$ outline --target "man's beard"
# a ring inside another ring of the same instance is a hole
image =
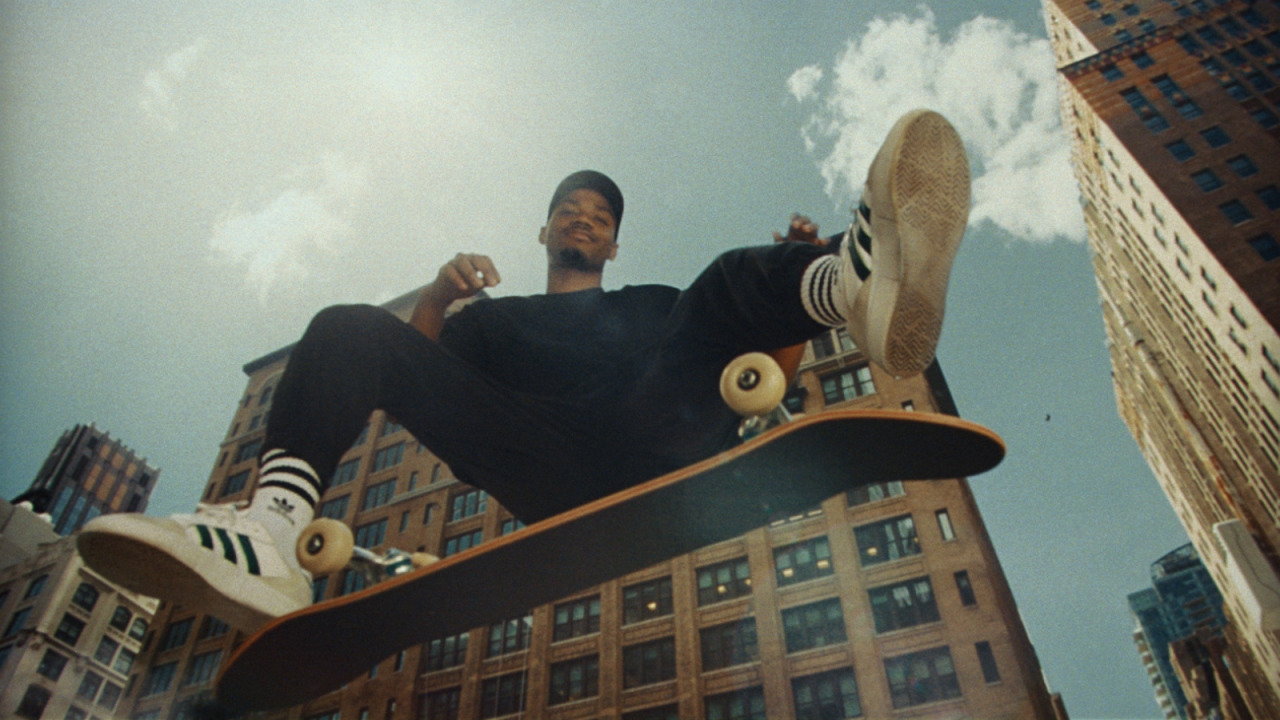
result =
[[[595,273],[602,272],[603,268],[603,263],[594,263],[580,250],[576,248],[565,248],[558,253],[557,260],[557,265],[559,268],[584,272],[590,272]]]

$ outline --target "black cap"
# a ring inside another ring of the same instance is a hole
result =
[[[609,205],[615,220],[615,228],[620,225],[623,213],[623,196],[617,185],[607,176],[599,172],[591,170],[584,170],[569,174],[557,187],[550,202],[548,213],[548,219],[558,204],[562,201],[564,197],[575,190],[586,189],[595,191],[601,194]]]

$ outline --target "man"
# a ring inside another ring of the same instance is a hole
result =
[[[204,505],[194,514],[161,519],[132,515],[104,515],[83,528],[79,544],[87,563],[128,588],[196,607],[246,629],[310,602],[309,576],[298,567],[293,548],[342,456],[375,408],[385,411],[451,467],[457,478],[487,491],[522,520],[535,521],[697,461],[733,445],[738,420],[718,396],[718,375],[739,353],[797,345],[830,328],[843,326],[874,361],[899,376],[921,372],[932,360],[940,331],[950,267],[967,221],[970,178],[962,144],[950,124],[936,113],[917,110],[898,121],[873,162],[855,220],[833,254],[803,220],[794,220],[787,241],[720,255],[685,291],[655,284],[602,291],[603,267],[617,255],[623,196],[611,179],[590,170],[569,175],[554,192],[539,239],[548,257],[547,294],[477,301],[446,321],[445,308],[501,281],[496,265],[486,256],[459,254],[424,288],[409,324],[374,306],[343,306],[319,312],[293,351],[274,398],[255,495],[247,509]]]

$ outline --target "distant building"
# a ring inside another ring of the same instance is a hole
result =
[[[127,447],[93,425],[76,425],[61,436],[27,491],[13,499],[14,504],[30,501],[37,512],[50,514],[56,533],[66,536],[78,531],[84,524],[98,515],[115,512],[144,512],[160,471],[150,466]]]
[[[128,718],[122,699],[158,602],[120,589],[87,568],[77,554],[74,537],[60,537],[46,521],[27,510],[0,500],[0,532],[5,550],[0,573],[0,718],[75,720]]]
[[[927,716],[999,718],[1066,718],[1060,698],[1050,695],[966,479],[891,482],[838,495],[795,517],[572,595],[518,617],[450,637],[425,639],[352,681],[344,690],[266,717],[317,719],[490,718],[518,714],[527,718],[793,718]],[[385,413],[377,412],[341,462],[317,512],[352,525],[358,544],[380,550],[388,547],[450,555],[520,529],[521,524],[484,493],[455,479],[448,468]],[[843,333],[833,331],[811,344],[787,403],[797,413],[856,407],[955,413],[946,383],[936,365],[927,375],[899,381],[869,363]],[[186,682],[192,671],[222,661],[243,635],[233,632],[215,638],[192,630],[212,621],[192,610],[164,605],[157,616],[155,638],[138,668],[129,701],[135,718],[183,718],[210,687]],[[230,502],[250,498],[255,485],[263,422],[289,354],[288,347],[247,364],[248,383],[201,501]],[[361,589],[360,576],[344,571],[315,579],[315,598],[332,598]],[[414,292],[386,306],[405,317],[417,296]],[[459,588],[468,593],[505,592],[501,576],[489,587]]]
[[[1187,695],[1182,688],[1171,658],[1171,643],[1196,637],[1199,632],[1206,638],[1220,636],[1226,620],[1222,610],[1222,597],[1192,545],[1188,544],[1167,554],[1151,566],[1152,587],[1129,595],[1129,605],[1136,622],[1134,639],[1156,692],[1157,701],[1167,718],[1187,720]]]
[[[1073,163],[1080,186],[1110,352],[1118,409],[1225,599],[1228,664],[1253,715],[1280,719],[1280,31],[1280,4],[1239,0],[1044,0],[1047,26],[1058,66],[1064,123],[1073,142]]]

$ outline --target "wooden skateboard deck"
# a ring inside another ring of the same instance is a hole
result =
[[[990,430],[952,416],[899,411],[849,410],[812,414],[776,428],[744,444],[690,466],[585,505],[353,594],[319,603],[274,620],[246,640],[225,663],[217,683],[217,701],[230,711],[268,710],[296,705],[334,690],[402,649],[527,614],[533,608],[697,549],[742,535],[781,517],[798,514],[847,489],[890,480],[956,478],[984,472],[999,463],[1006,451],[1002,440]]]

